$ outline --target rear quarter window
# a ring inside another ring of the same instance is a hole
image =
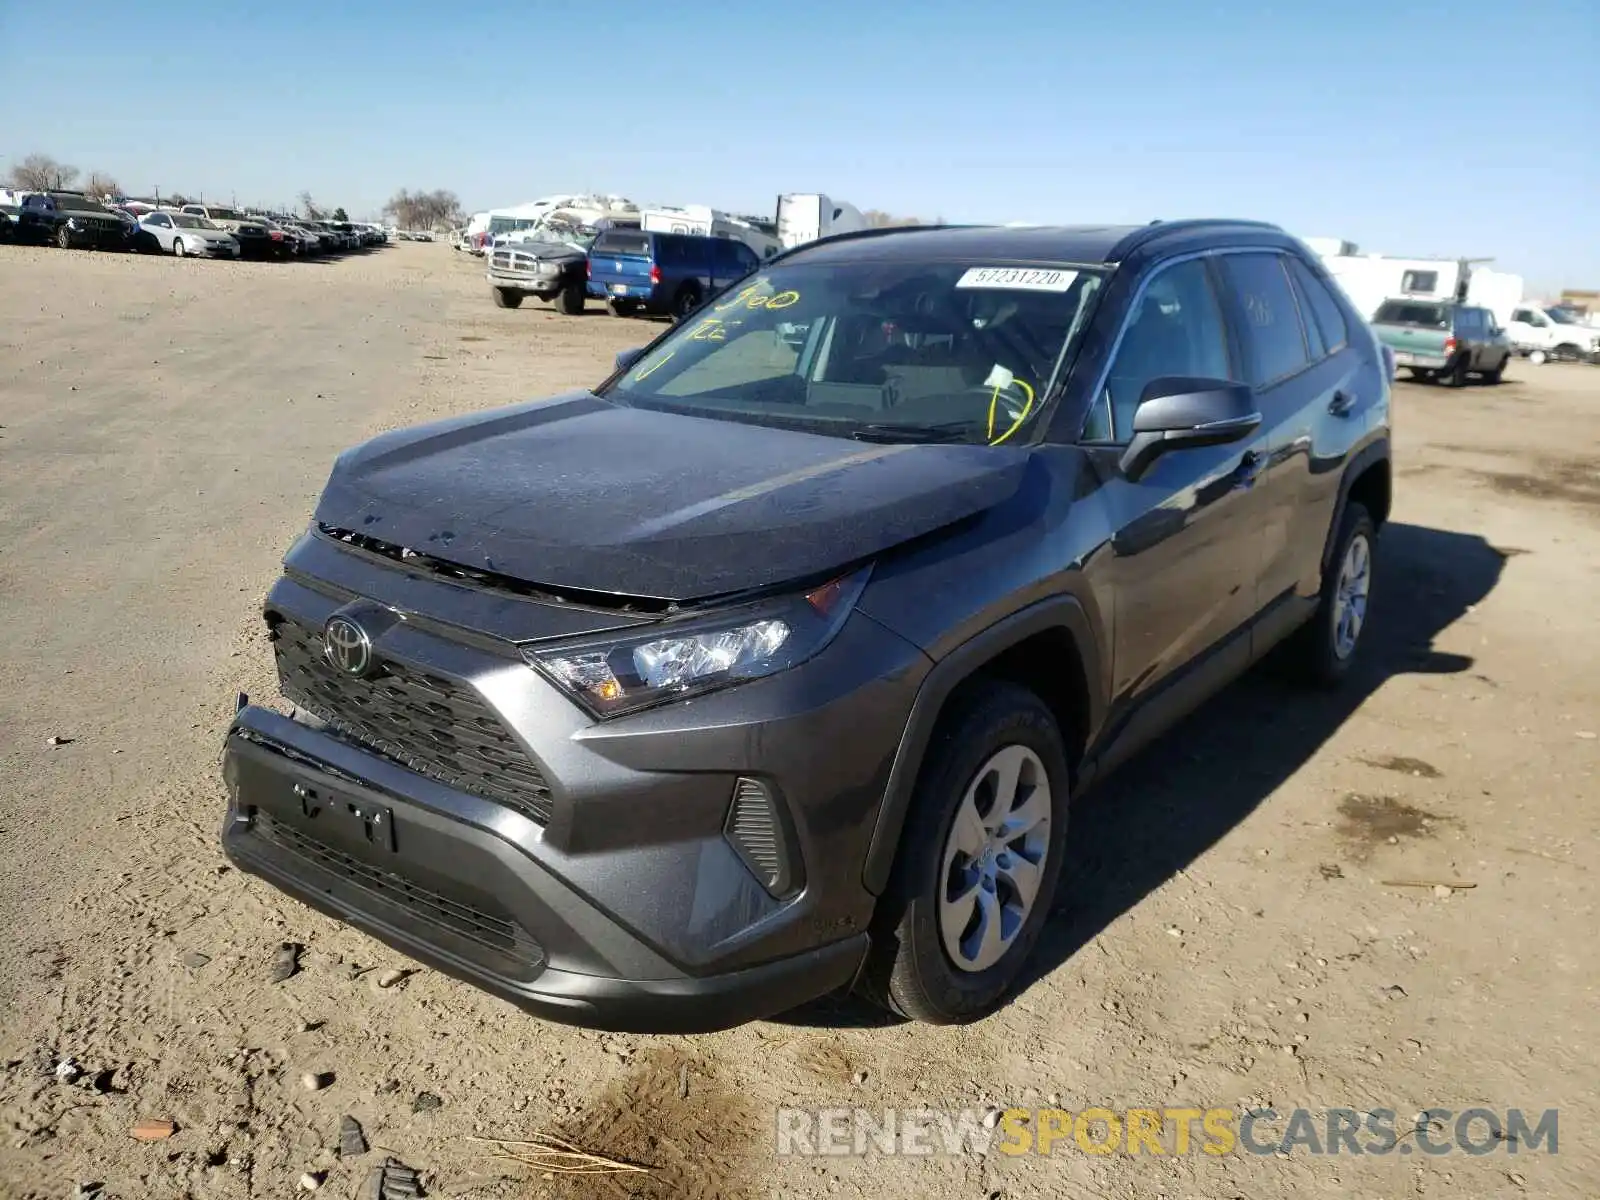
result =
[[[1450,314],[1447,308],[1441,305],[1399,301],[1386,301],[1378,310],[1373,319],[1374,323],[1405,325],[1423,328],[1448,329],[1450,325]]]
[[[1298,258],[1290,258],[1291,271],[1298,288],[1310,311],[1308,319],[1314,322],[1328,353],[1333,353],[1344,347],[1348,341],[1348,328],[1343,309],[1327,284],[1306,264]]]

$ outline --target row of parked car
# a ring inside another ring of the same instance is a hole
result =
[[[0,204],[0,240],[74,248],[165,253],[191,257],[285,259],[360,250],[388,242],[388,232],[380,225],[308,219],[284,214],[253,213],[225,206],[201,204],[158,205],[137,201],[109,205],[77,191],[46,191],[17,194],[18,204]]]

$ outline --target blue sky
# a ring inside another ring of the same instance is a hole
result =
[[[290,202],[303,190],[365,216],[400,187],[453,189],[470,209],[518,202],[555,191],[604,190],[648,201],[770,212],[779,191],[823,191],[861,206],[955,221],[1130,221],[1225,214],[1275,220],[1301,235],[1341,236],[1383,253],[1489,256],[1538,287],[1600,285],[1600,0],[1354,0],[1333,6],[1298,0],[1119,0],[1094,4],[799,0],[769,3],[563,2],[231,4],[223,0],[61,6],[0,0],[0,168],[34,149],[115,176],[132,192],[181,190],[266,204]]]

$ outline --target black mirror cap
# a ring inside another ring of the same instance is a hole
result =
[[[617,372],[627,371],[644,353],[644,347],[635,347],[618,352],[615,357],[615,368]]]
[[[1256,410],[1252,388],[1244,384],[1224,380],[1189,377],[1160,377],[1147,384],[1133,420],[1133,435],[1119,463],[1123,475],[1132,482],[1142,477],[1156,460],[1169,451],[1238,442],[1251,434],[1261,425],[1262,415]]]
[[[1252,388],[1242,383],[1211,378],[1168,376],[1151,380],[1145,387],[1134,416],[1133,429],[1134,434],[1179,432],[1244,418],[1256,411]]]

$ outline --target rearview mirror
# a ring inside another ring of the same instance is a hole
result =
[[[644,347],[637,347],[618,352],[615,357],[615,368],[617,372],[623,372],[630,368],[644,353]]]
[[[1161,377],[1147,383],[1134,414],[1133,435],[1119,463],[1123,475],[1133,482],[1140,478],[1158,458],[1169,451],[1230,443],[1245,438],[1259,427],[1263,417],[1255,408],[1252,388],[1240,383],[1217,379],[1184,377]]]

